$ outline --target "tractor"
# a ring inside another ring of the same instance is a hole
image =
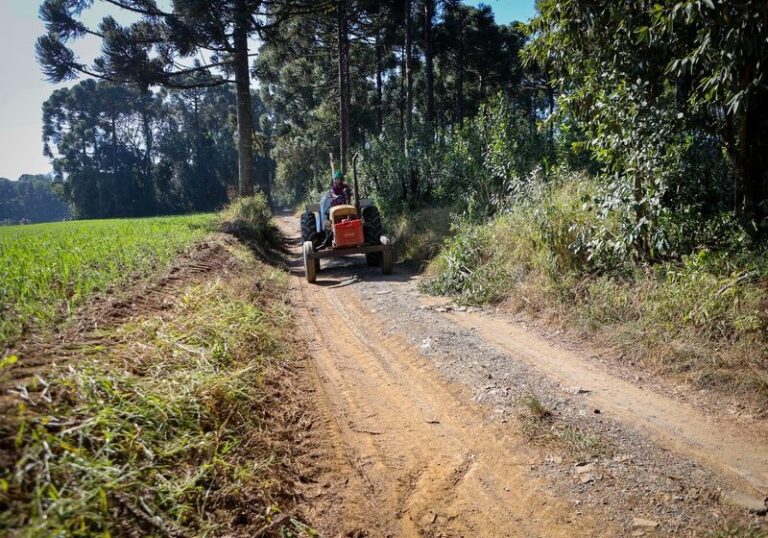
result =
[[[309,204],[301,216],[300,223],[303,246],[303,257],[306,280],[310,283],[314,283],[321,268],[320,260],[324,258],[333,258],[364,253],[368,266],[380,266],[383,274],[387,275],[392,273],[394,260],[393,247],[388,237],[384,235],[380,213],[370,199],[360,199],[356,165],[358,154],[353,158],[354,204],[346,203],[331,206],[327,215],[323,215],[321,210],[323,204]]]

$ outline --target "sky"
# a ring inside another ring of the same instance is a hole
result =
[[[40,1],[36,0],[0,0],[0,63],[3,67],[3,75],[0,79],[0,176],[15,180],[22,174],[46,173],[51,171],[50,163],[42,154],[41,128],[41,106],[55,88],[74,84],[78,81],[56,85],[46,82],[35,59],[34,46],[36,39],[46,31],[37,16]],[[464,0],[467,5],[477,5],[483,3],[492,7],[498,23],[506,24],[514,20],[526,21],[535,14],[534,0],[487,0],[483,1]],[[99,51],[98,39],[83,40],[73,47],[82,58],[89,60]],[[85,22],[93,25],[111,10],[98,0],[86,16]],[[127,22],[118,18],[118,22]]]

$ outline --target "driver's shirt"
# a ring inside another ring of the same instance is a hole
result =
[[[350,187],[346,184],[344,182],[340,182],[338,185],[334,184],[333,183],[332,188],[331,190],[334,196],[340,196],[344,194],[346,189],[350,189]]]

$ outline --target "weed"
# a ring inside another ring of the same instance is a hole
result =
[[[550,418],[552,415],[552,411],[534,394],[528,394],[523,400],[523,404],[529,411],[533,420],[540,421]]]
[[[591,459],[606,454],[607,448],[602,438],[575,425],[566,425],[553,431],[553,437],[567,448],[570,453],[581,459]]]
[[[231,234],[248,243],[261,259],[268,259],[270,249],[280,249],[281,236],[276,226],[271,219],[271,214],[266,197],[260,193],[250,197],[237,198],[223,211],[219,215],[219,227],[221,231]]]

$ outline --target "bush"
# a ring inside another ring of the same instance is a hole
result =
[[[422,125],[416,125],[416,133],[411,143],[409,157],[403,153],[401,137],[395,133],[389,133],[372,141],[364,151],[361,163],[361,184],[375,199],[385,213],[398,214],[406,207],[435,206],[451,206],[477,222],[495,213],[506,197],[524,186],[531,172],[546,159],[549,146],[542,135],[531,132],[530,119],[520,111],[516,111],[504,96],[499,95],[481,108],[477,116],[462,126],[453,126],[437,134]],[[411,192],[410,178],[411,170],[418,180],[419,192]]]
[[[256,247],[263,255],[263,249],[279,249],[281,238],[279,231],[272,221],[272,216],[265,195],[257,192],[254,196],[237,198],[219,214],[219,228],[222,232],[231,234],[249,243],[252,247]]]
[[[733,247],[732,237],[739,237],[739,231],[726,240],[727,250],[704,249],[649,266],[631,264],[626,251],[594,247],[599,227],[611,233],[620,228],[619,223],[602,220],[589,202],[597,184],[578,174],[560,174],[552,184],[532,183],[525,201],[508,205],[501,214],[483,225],[464,220],[454,226],[451,240],[429,266],[423,288],[431,293],[451,295],[463,303],[505,303],[511,309],[546,314],[557,321],[595,334],[625,356],[659,370],[681,374],[698,386],[717,386],[744,391],[768,402],[768,349],[765,282],[768,277],[767,253]]]

